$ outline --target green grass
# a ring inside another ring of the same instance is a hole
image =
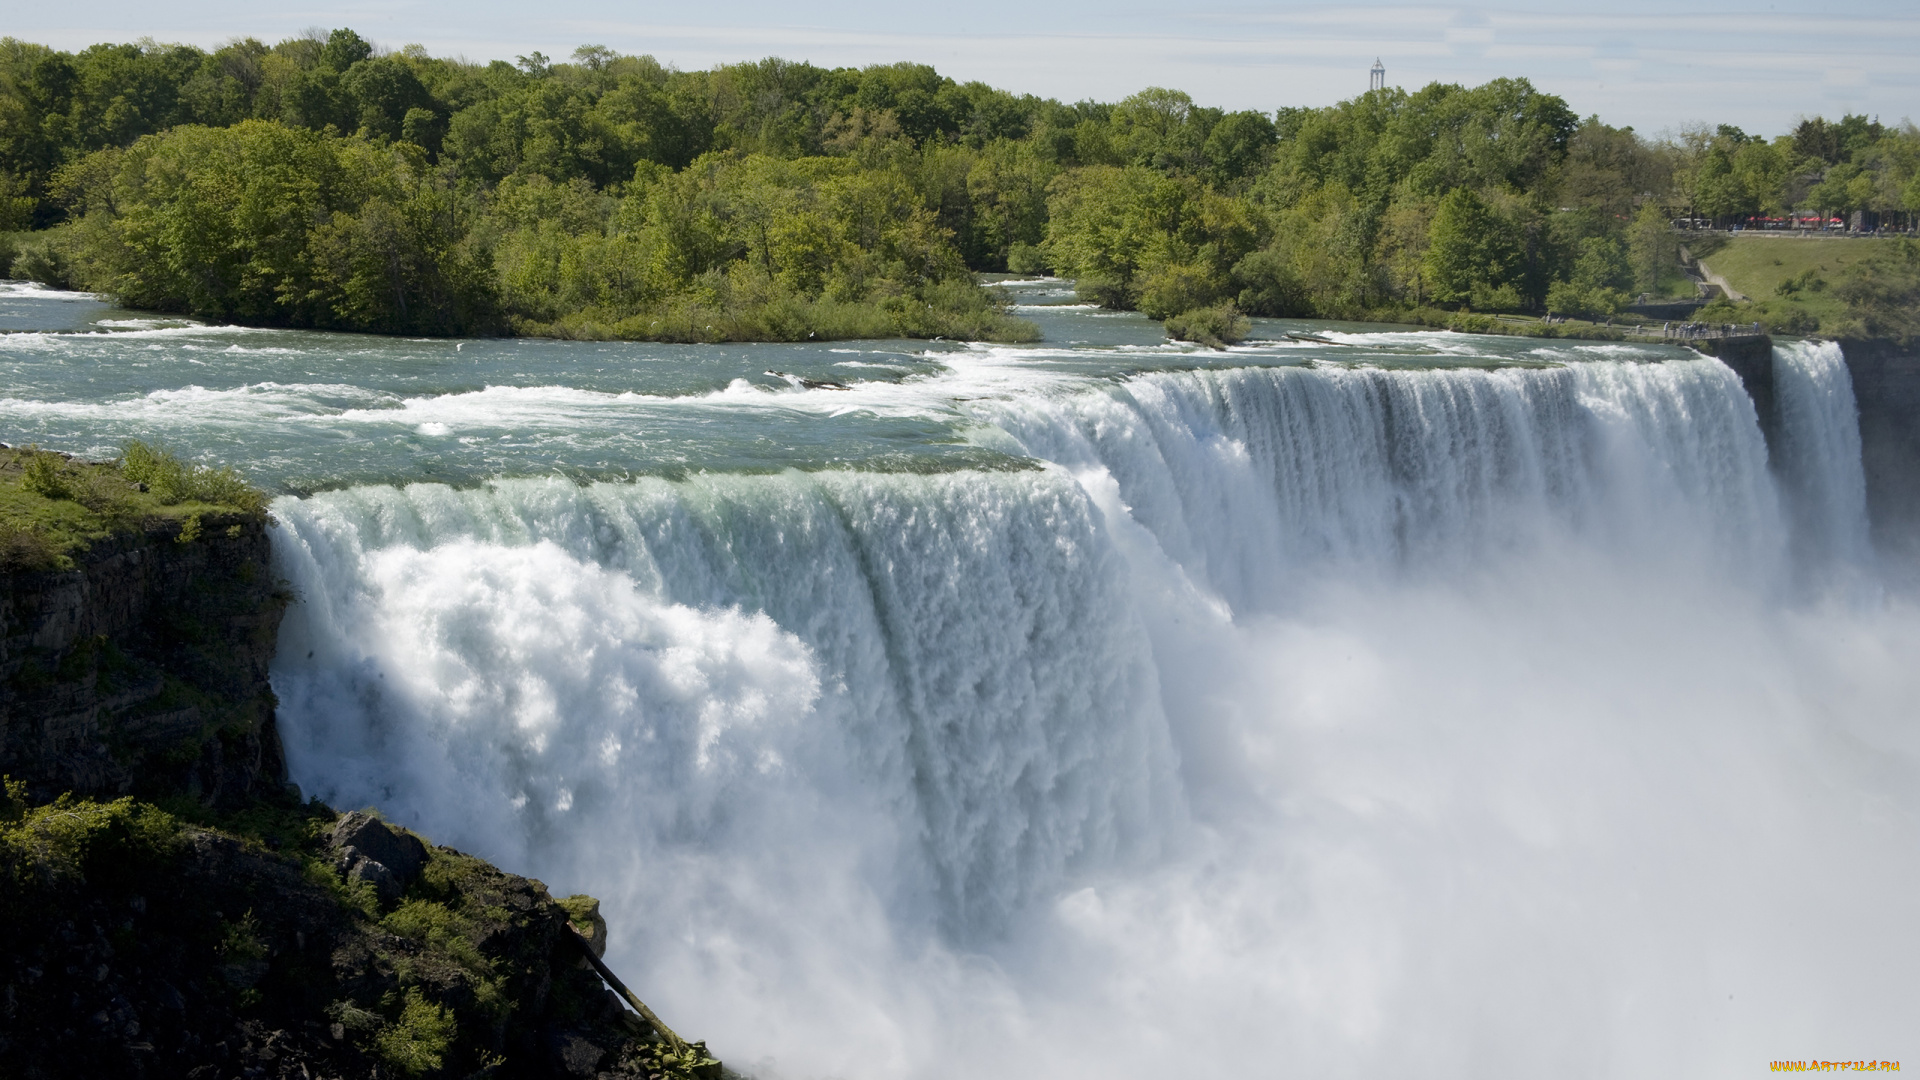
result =
[[[1678,265],[1664,267],[1660,273],[1658,287],[1651,293],[1655,302],[1664,301],[1689,300],[1698,295],[1698,291],[1692,279],[1682,272]]]
[[[1805,238],[1740,235],[1726,238],[1716,245],[1690,244],[1691,249],[1715,272],[1752,300],[1766,305],[1769,309],[1799,311],[1826,328],[1836,325],[1847,312],[1834,291],[1844,271],[1881,250],[1892,241],[1877,239],[1826,237]]]
[[[71,569],[74,555],[115,534],[158,531],[171,532],[178,543],[190,543],[202,536],[210,521],[264,515],[267,497],[230,470],[188,465],[166,452],[136,441],[128,443],[122,458],[111,462],[87,462],[35,448],[0,448],[0,571]]]

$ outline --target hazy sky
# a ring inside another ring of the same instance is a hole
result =
[[[1920,114],[1920,6],[1888,0],[1845,0],[1814,6],[1716,0],[1592,6],[1566,2],[1484,7],[1375,3],[1343,4],[1216,2],[1188,8],[1061,3],[1043,6],[998,0],[917,6],[861,0],[811,5],[744,0],[668,4],[598,0],[343,3],[269,4],[208,0],[163,4],[107,0],[84,4],[18,4],[0,25],[0,33],[68,48],[145,36],[210,46],[239,34],[274,41],[312,26],[351,26],[382,46],[422,43],[435,53],[503,60],[536,49],[560,59],[584,42],[649,54],[685,69],[775,54],[831,67],[910,59],[934,64],[946,75],[1064,99],[1116,99],[1150,84],[1179,87],[1204,103],[1239,109],[1328,104],[1362,91],[1376,55],[1385,63],[1390,84],[1413,88],[1435,80],[1473,83],[1516,74],[1566,98],[1574,109],[1652,133],[1694,121],[1731,122],[1760,133],[1780,133],[1800,114],[1867,112],[1893,123]]]

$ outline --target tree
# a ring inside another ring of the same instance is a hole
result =
[[[1262,113],[1243,111],[1228,114],[1212,127],[1203,146],[1203,154],[1215,183],[1222,186],[1232,186],[1267,166],[1277,139],[1274,123]]]
[[[1146,166],[1119,168],[1098,165],[1062,175],[1053,185],[1045,247],[1049,263],[1060,272],[1074,277],[1081,294],[1107,307],[1147,311],[1159,318],[1231,297],[1231,268],[1257,246],[1258,235],[1243,203],[1206,189],[1192,177],[1175,177]]]
[[[1632,285],[1634,276],[1625,246],[1616,239],[1606,236],[1592,236],[1580,242],[1578,255],[1567,278],[1552,285],[1547,296],[1548,309],[1554,312],[1595,317],[1616,314],[1629,301],[1625,290]]]
[[[1673,233],[1666,216],[1657,205],[1649,201],[1636,212],[1628,231],[1628,260],[1632,275],[1632,288],[1638,292],[1656,294],[1660,292],[1662,280],[1671,274],[1678,261],[1678,239]]]
[[[1425,259],[1426,276],[1434,301],[1442,304],[1471,303],[1475,306],[1518,306],[1501,293],[1506,291],[1519,300],[1512,281],[1520,267],[1520,246],[1508,227],[1473,190],[1460,186],[1441,199],[1430,231]]]
[[[89,287],[113,293],[130,305],[257,324],[324,327],[399,333],[480,333],[497,324],[487,261],[462,245],[465,226],[453,195],[416,147],[388,147],[252,119],[226,129],[188,125],[140,140],[126,151],[104,150],[61,172],[57,187],[83,216],[77,225],[78,260]]]
[[[1893,338],[1906,345],[1920,339],[1920,244],[1909,237],[1892,242],[1876,241],[1887,246],[1849,270],[1834,291],[1847,308],[1846,331],[1864,336]]]

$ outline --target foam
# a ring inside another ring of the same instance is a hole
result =
[[[373,803],[431,835],[606,902],[613,964],[663,1012],[759,1076],[961,1077],[1007,1070],[1070,1078],[1291,1071],[1334,1076],[1637,1075],[1647,1069],[1736,1077],[1805,1045],[1898,1058],[1918,998],[1905,974],[1920,957],[1909,897],[1920,884],[1920,733],[1912,724],[1920,614],[1899,602],[1805,584],[1809,568],[1858,567],[1864,506],[1839,354],[1800,349],[1776,357],[1788,431],[1772,459],[1738,377],[1714,359],[1523,369],[1240,368],[1089,379],[1031,363],[1069,350],[979,346],[942,355],[944,373],[810,396],[970,418],[976,440],[1049,462],[1029,473],[719,475],[584,486],[557,480],[361,488],[275,502],[277,569],[297,591],[273,670],[290,761],[303,787],[346,806]],[[390,411],[427,425],[481,403],[550,426],[571,410],[659,404],[577,391],[491,389]],[[729,389],[741,409],[782,408],[804,392]]]

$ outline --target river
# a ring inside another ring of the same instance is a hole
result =
[[[1777,345],[1781,430],[1770,449],[1737,377],[1718,361],[1675,347],[1525,340],[1349,324],[1258,321],[1255,341],[1222,353],[1167,343],[1148,319],[1078,306],[1062,282],[1010,284],[1046,339],[1033,347],[902,341],[738,346],[380,338],[213,326],[115,310],[88,296],[0,285],[0,438],[99,457],[136,437],[238,468],[276,494],[275,562],[295,592],[272,675],[293,779],[339,807],[373,805],[424,834],[605,904],[612,966],[675,1026],[762,1078],[1184,1075],[1749,1076],[1776,1059],[1916,1059],[1920,765],[1920,620],[1870,548],[1853,395],[1836,345]]]

